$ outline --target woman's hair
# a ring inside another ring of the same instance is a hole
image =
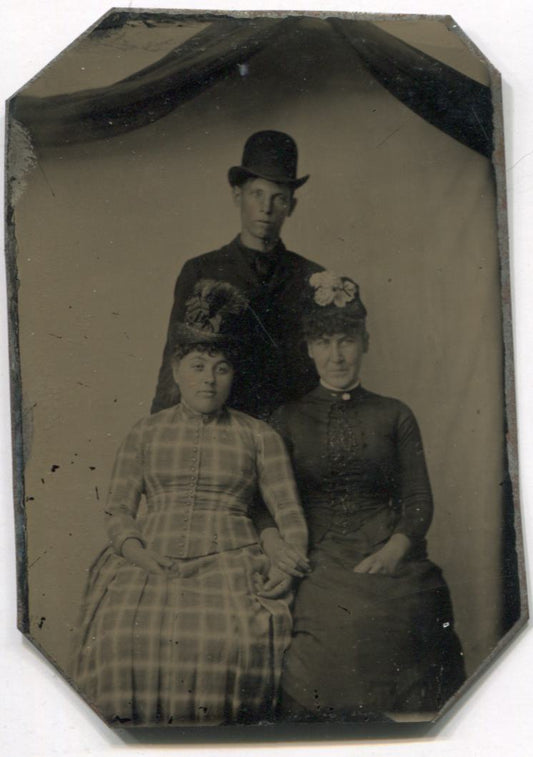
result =
[[[307,341],[316,339],[326,334],[330,335],[343,333],[353,335],[366,335],[366,319],[347,309],[336,307],[331,309],[317,309],[304,314],[302,321],[303,333],[306,340]]]
[[[211,357],[221,352],[234,369],[237,369],[239,364],[239,351],[236,346],[228,342],[199,342],[197,343],[179,343],[175,345],[172,354],[173,359],[180,361],[188,354],[195,351],[206,353]]]

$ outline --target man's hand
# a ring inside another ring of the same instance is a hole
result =
[[[135,538],[127,538],[122,545],[122,554],[126,560],[146,571],[146,572],[162,576],[166,574],[167,570],[173,566],[173,560],[160,555],[155,551],[145,548],[139,540]]]
[[[359,564],[354,567],[353,572],[358,573],[393,575],[396,571],[400,562],[407,553],[410,547],[410,540],[403,534],[398,533],[393,535],[385,545],[376,552],[363,559]]]
[[[279,533],[277,528],[271,527],[261,531],[261,543],[263,550],[269,559],[271,564],[290,576],[300,578],[308,574],[311,570],[310,565],[305,555],[294,547],[286,543]]]
[[[258,587],[257,594],[265,598],[276,599],[286,595],[291,588],[293,581],[292,577],[276,567],[271,567],[266,581],[262,587]]]

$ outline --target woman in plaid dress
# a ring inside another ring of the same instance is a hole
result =
[[[222,282],[201,281],[187,309],[187,322],[178,327],[173,371],[181,393],[181,403],[139,421],[129,433],[118,451],[106,506],[111,544],[93,564],[83,605],[80,644],[74,680],[97,711],[112,725],[169,725],[253,722],[270,717],[276,702],[283,653],[290,641],[291,623],[288,594],[275,600],[261,595],[279,579],[261,549],[248,509],[259,491],[284,539],[305,554],[307,534],[289,461],[281,438],[267,424],[225,406],[231,387],[235,361],[230,327],[245,304],[235,289]]]

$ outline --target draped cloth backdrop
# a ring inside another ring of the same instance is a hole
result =
[[[175,278],[186,258],[217,247],[234,236],[239,225],[226,182],[227,168],[239,161],[244,141],[255,129],[274,128],[290,132],[298,141],[301,173],[312,174],[282,235],[288,247],[358,280],[368,309],[371,343],[362,380],[369,389],[400,398],[413,407],[422,429],[437,506],[429,541],[431,556],[442,566],[449,583],[469,672],[475,671],[517,617],[516,569],[504,443],[503,355],[495,191],[492,168],[492,103],[486,66],[440,19],[373,22],[340,18],[195,16],[122,11],[111,13],[9,102],[10,208],[18,279],[19,337],[25,453],[24,489],[27,536],[28,589],[21,621],[44,652],[63,669],[88,565],[104,542],[102,503],[117,444],[136,419],[148,412],[158,370]]]
[[[12,116],[29,127],[36,140],[51,144],[109,137],[151,123],[228,75],[237,64],[242,65],[270,43],[274,36],[282,37],[302,30],[302,19],[296,16],[281,19],[269,18],[244,19],[234,18],[216,19],[205,29],[155,63],[110,86],[74,93],[43,98],[21,95],[13,102]],[[358,52],[362,60],[379,82],[404,104],[443,131],[490,158],[492,150],[492,107],[490,89],[396,38],[367,21],[332,18],[324,20]],[[126,23],[127,13],[116,13],[103,29]]]

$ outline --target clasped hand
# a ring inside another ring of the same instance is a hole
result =
[[[278,598],[286,594],[291,588],[294,578],[300,578],[308,574],[311,569],[307,557],[296,548],[286,543],[276,528],[266,528],[261,535],[261,541],[263,549],[270,562],[270,567],[267,579],[263,586],[258,588],[257,594],[266,598]]]
[[[365,558],[353,568],[353,572],[360,573],[394,575],[401,561],[405,556],[410,546],[410,540],[404,534],[398,533],[392,536],[385,545],[375,552]]]
[[[158,554],[153,550],[145,548],[141,542],[136,538],[127,538],[122,545],[122,554],[124,558],[133,564],[149,573],[162,576],[165,575],[174,564],[173,560]]]

